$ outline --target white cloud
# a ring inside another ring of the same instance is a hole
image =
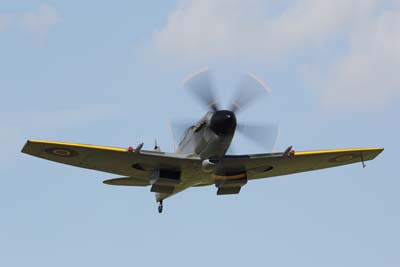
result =
[[[61,21],[61,17],[55,8],[47,4],[42,4],[37,10],[23,14],[20,18],[20,26],[22,30],[29,32],[37,33],[41,34],[45,34],[58,23]]]
[[[400,96],[400,75],[397,73],[400,69],[400,9],[393,11],[386,11],[380,15],[368,24],[356,30],[351,34],[350,49],[347,55],[337,61],[333,66],[326,83],[326,89],[323,93],[323,101],[326,106],[331,107],[339,105],[343,107],[352,106],[356,108],[383,106],[390,102],[392,98]]]
[[[6,14],[0,14],[0,32],[15,30],[43,35],[47,34],[53,27],[61,21],[61,17],[57,10],[53,7],[47,4],[41,4],[37,9],[32,11],[28,11],[24,13]]]
[[[169,17],[166,26],[154,34],[153,39],[156,50],[165,55],[174,56],[178,55],[190,60],[196,60],[211,59],[215,57],[222,58],[250,58],[254,60],[274,59],[292,51],[301,49],[305,46],[320,44],[328,40],[351,20],[356,17],[369,12],[375,4],[376,0],[343,0],[331,1],[309,0],[296,1],[278,13],[273,11],[274,6],[268,5],[261,0],[251,0],[247,1],[235,0],[193,0],[182,2]]]
[[[303,62],[304,65],[317,64],[310,68],[319,69],[321,64],[331,64],[323,75],[314,79],[322,80],[319,90],[324,104],[330,105],[338,103],[350,108],[353,104],[360,104],[360,101],[355,99],[355,95],[364,94],[361,103],[364,107],[381,105],[397,93],[400,82],[400,75],[393,75],[394,70],[399,69],[398,50],[398,39],[400,35],[399,8],[397,0],[339,0],[335,1],[307,0],[290,1],[284,6],[266,3],[261,0],[189,0],[181,2],[168,18],[166,25],[153,34],[151,47],[157,56],[174,58],[175,62],[203,64],[213,60],[222,61],[236,60],[256,64],[265,64],[271,67],[287,59],[293,58],[303,53],[312,53],[314,49],[325,47],[340,50],[333,44],[341,38],[350,45],[344,56],[338,59],[320,60],[316,63]],[[341,54],[335,50],[331,54]]]

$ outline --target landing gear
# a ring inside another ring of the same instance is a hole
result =
[[[161,213],[162,213],[163,209],[163,202],[161,201],[159,201],[158,212]]]

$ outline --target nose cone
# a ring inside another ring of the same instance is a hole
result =
[[[235,131],[236,125],[236,118],[235,114],[231,111],[225,110],[219,110],[221,111],[216,111],[213,115],[210,122],[210,128],[218,135],[226,135],[231,134]]]

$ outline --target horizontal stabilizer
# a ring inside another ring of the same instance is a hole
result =
[[[146,186],[150,185],[149,181],[147,180],[139,179],[131,177],[123,177],[119,178],[116,178],[103,181],[104,184],[112,185],[125,186]]]

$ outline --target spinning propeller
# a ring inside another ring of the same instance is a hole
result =
[[[215,93],[214,78],[211,72],[206,68],[186,78],[183,84],[184,88],[202,104],[205,108],[214,113],[210,125],[215,133],[236,130],[252,142],[271,152],[276,141],[278,132],[278,128],[276,124],[266,123],[262,124],[236,123],[236,115],[242,112],[261,97],[269,95],[271,91],[265,83],[249,72],[243,76],[236,89],[228,109],[225,110],[220,108],[220,104]],[[190,126],[193,125],[193,122],[171,122],[171,129],[176,133],[180,131],[181,133]]]

